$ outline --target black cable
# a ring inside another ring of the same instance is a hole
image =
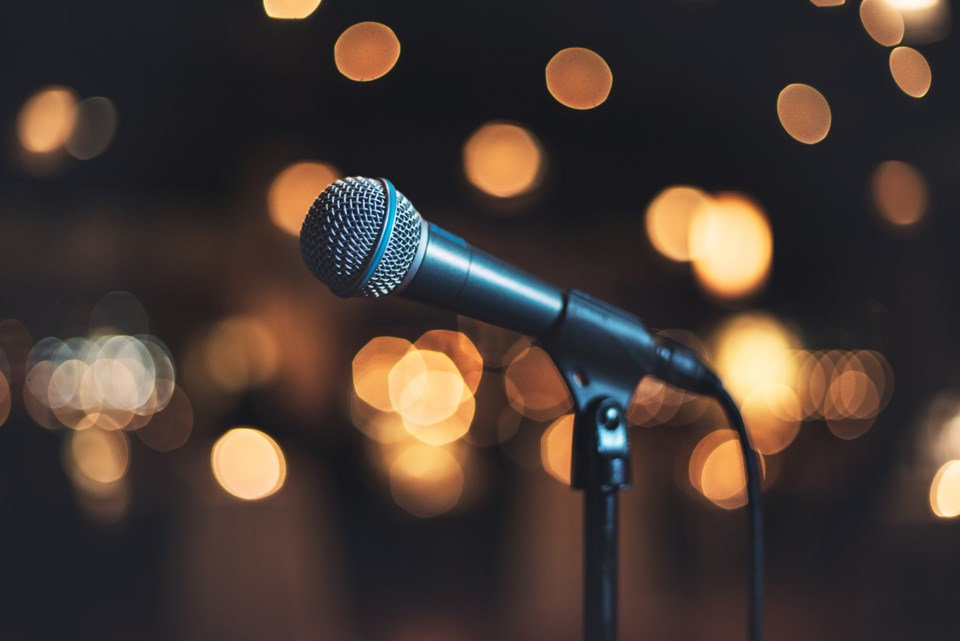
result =
[[[761,480],[759,456],[753,449],[740,412],[734,400],[722,385],[718,383],[715,397],[722,407],[728,421],[738,434],[746,470],[746,486],[751,544],[749,619],[749,641],[761,641],[762,637],[763,618],[764,574],[764,549],[761,495]]]

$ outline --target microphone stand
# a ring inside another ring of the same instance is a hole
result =
[[[584,532],[583,641],[617,641],[618,578],[618,500],[620,491],[631,486],[629,436],[625,413],[634,389],[644,372],[623,366],[625,344],[596,335],[597,302],[585,295],[574,291],[568,293],[563,314],[542,342],[569,387],[576,408],[573,439],[571,486],[584,492]]]
[[[630,486],[629,442],[624,408],[612,398],[599,398],[575,414],[573,442],[572,487],[584,491],[584,641],[616,641],[617,632],[618,580],[618,492]]]

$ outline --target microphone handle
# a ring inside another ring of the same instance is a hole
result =
[[[398,294],[417,301],[452,310],[460,314],[538,338],[545,335],[564,311],[565,297],[563,291],[495,257],[475,248],[462,239],[429,222],[425,249],[412,280]]]

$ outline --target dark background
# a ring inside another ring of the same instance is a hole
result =
[[[765,496],[769,542],[769,639],[953,639],[960,631],[955,615],[960,561],[957,524],[933,517],[926,493],[940,460],[929,459],[928,404],[957,393],[958,280],[956,203],[960,165],[960,59],[954,37],[921,46],[933,69],[933,89],[922,101],[906,97],[889,77],[887,49],[868,39],[853,4],[822,10],[805,1],[383,2],[327,0],[303,22],[270,20],[257,1],[7,3],[0,11],[0,112],[6,156],[0,170],[0,317],[20,320],[34,338],[81,335],[90,309],[107,291],[128,290],[145,305],[153,332],[181,359],[199,334],[220,318],[273,300],[292,327],[283,354],[305,348],[278,380],[216,405],[194,399],[195,427],[188,445],[164,455],[133,444],[130,506],[122,520],[104,524],[79,509],[61,464],[62,434],[35,426],[15,396],[11,417],[0,429],[0,628],[3,639],[383,639],[387,640],[574,639],[579,637],[580,497],[496,446],[475,455],[485,479],[469,504],[433,519],[416,519],[397,507],[346,411],[352,355],[373,336],[416,337],[428,328],[456,328],[456,317],[401,301],[340,301],[303,269],[295,240],[271,226],[265,194],[276,172],[302,157],[330,161],[348,175],[389,176],[428,219],[553,282],[594,292],[655,325],[705,332],[737,310],[767,310],[797,326],[810,349],[879,349],[897,377],[893,399],[866,436],[848,443],[832,437],[821,422],[806,423]],[[635,488],[623,496],[622,639],[743,639],[746,593],[744,512],[720,510],[675,482],[677,463],[704,430],[667,426],[634,431]],[[774,261],[767,288],[749,301],[722,304],[701,293],[688,269],[659,258],[644,236],[642,211],[660,189],[675,182],[745,192],[762,204],[774,231]],[[34,175],[21,164],[14,127],[19,107],[38,87],[65,84],[82,96],[108,96],[118,108],[117,137],[101,157],[83,162],[66,159],[54,174]],[[479,125],[494,118],[519,121],[536,133],[548,153],[544,185],[510,211],[470,186],[463,174],[460,146]],[[286,451],[290,476],[282,492],[258,504],[234,501],[216,486],[207,463],[211,442],[236,423],[256,425],[274,436]],[[595,110],[576,112],[557,103],[544,88],[543,67],[556,50],[584,46],[602,54],[615,74],[611,98]],[[932,202],[924,220],[905,234],[882,222],[870,202],[869,181],[876,164],[892,158],[912,162],[928,180]],[[378,81],[357,84],[338,74],[332,44],[346,27],[363,20],[383,21],[397,33],[403,48],[397,67]],[[793,81],[815,85],[830,101],[834,124],[825,142],[807,147],[786,136],[777,119],[776,96]],[[534,453],[545,424],[524,421],[515,448]]]

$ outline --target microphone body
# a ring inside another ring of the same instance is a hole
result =
[[[642,377],[649,373],[668,383],[696,393],[715,394],[720,382],[689,348],[655,338],[635,316],[581,292],[560,289],[468,244],[462,239],[422,219],[407,199],[388,182],[362,178],[349,178],[335,183],[322,192],[306,217],[301,234],[301,247],[307,267],[337,295],[377,297],[394,293],[537,338],[554,359],[580,406],[599,394],[616,391],[618,397],[628,396]]]

